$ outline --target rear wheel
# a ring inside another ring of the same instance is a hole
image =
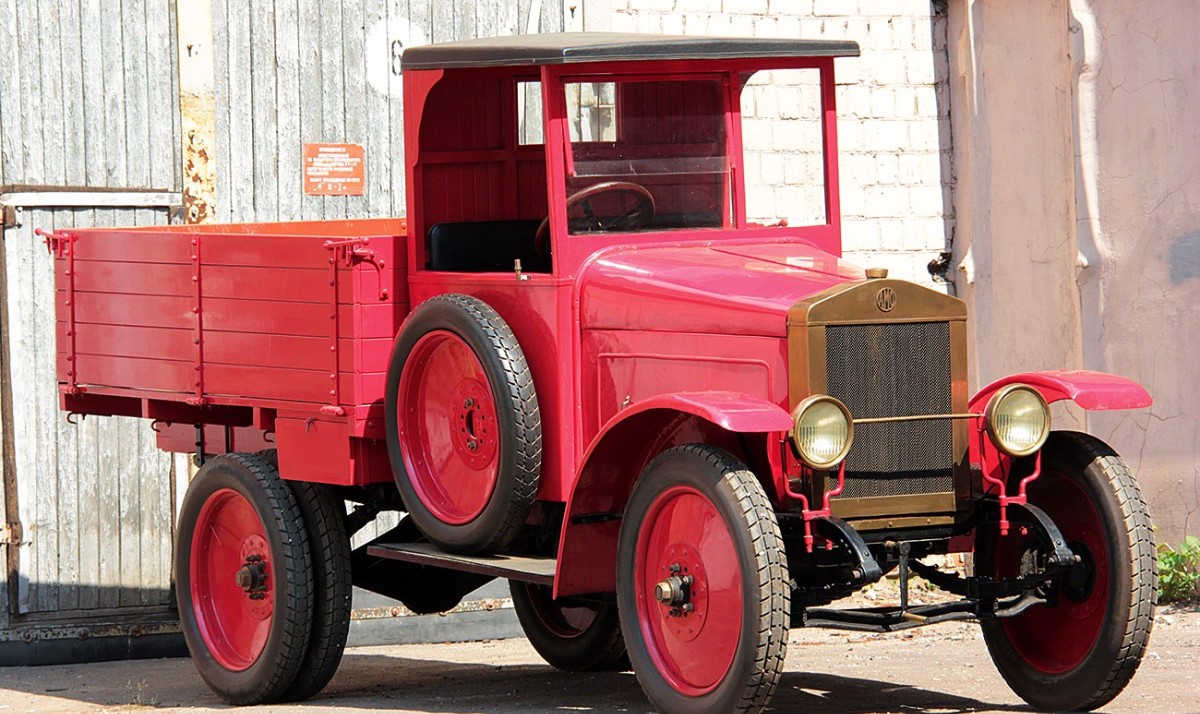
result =
[[[490,306],[475,298],[463,295],[442,295],[422,303],[408,318],[394,346],[387,377],[386,404],[388,448],[397,485],[412,520],[428,539],[447,551],[473,553],[502,549],[518,534],[536,494],[541,467],[542,441],[540,414],[529,366],[509,326]]]
[[[1052,605],[1037,605],[1015,617],[982,621],[982,632],[995,665],[1015,693],[1034,707],[1057,711],[1094,709],[1110,701],[1120,693],[1136,671],[1149,639],[1156,596],[1156,560],[1147,508],[1136,482],[1123,460],[1104,443],[1083,433],[1055,432],[1043,449],[1043,474],[1029,486],[1029,502],[1043,509],[1060,529],[1073,552],[1082,558],[1082,567],[1050,594]],[[1015,577],[1037,559],[1039,546],[1035,535],[981,534],[976,556],[980,571],[995,577]]]
[[[209,459],[192,480],[181,507],[176,548],[175,579],[183,634],[200,675],[217,695],[229,703],[243,705],[277,701],[294,684],[303,662],[312,621],[313,578],[308,539],[302,524],[302,513],[288,487],[278,479],[273,467],[249,454],[228,454]]]
[[[565,671],[597,671],[626,669],[628,664],[615,601],[599,599],[593,600],[577,599],[553,600],[549,587],[510,580],[510,589],[516,614],[528,639],[538,653],[552,666]]]
[[[346,644],[351,617],[352,584],[351,579],[351,554],[348,535],[344,520],[344,508],[325,485],[298,481],[285,481],[300,508],[310,547],[310,555],[313,568],[313,621],[304,661],[294,683],[282,697],[287,701],[299,701],[315,695],[326,686],[336,672]],[[278,462],[276,449],[257,452],[256,456],[278,473]]]
[[[767,706],[781,674],[786,647],[790,594],[783,544],[776,518],[760,483],[748,469],[728,453],[705,444],[672,448],[653,461],[640,477],[625,511],[619,542],[618,571],[618,603],[622,628],[632,665],[647,696],[660,711],[698,713],[760,712]]]

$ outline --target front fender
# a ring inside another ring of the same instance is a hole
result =
[[[1038,390],[1047,403],[1070,399],[1084,409],[1091,411],[1131,409],[1147,407],[1152,404],[1152,398],[1140,384],[1127,378],[1103,372],[1080,370],[1076,371],[1047,371],[1024,373],[1007,376],[982,388],[969,402],[970,412],[977,413],[981,412],[995,393],[1005,386],[1016,383],[1026,384]]]
[[[554,596],[612,591],[615,587],[617,541],[625,505],[637,479],[647,464],[665,449],[683,443],[703,441],[733,452],[741,448],[765,452],[766,438],[738,436],[787,432],[793,421],[784,408],[760,398],[734,392],[691,392],[657,396],[632,405],[610,419],[589,447],[570,494],[561,533]]]

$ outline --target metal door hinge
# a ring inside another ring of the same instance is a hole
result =
[[[2,205],[3,217],[3,229],[8,229],[21,226],[18,217],[18,209],[16,206],[8,205]]]
[[[4,525],[0,532],[0,545],[21,545],[22,541],[22,528],[20,523],[9,523]]]

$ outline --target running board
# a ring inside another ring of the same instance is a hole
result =
[[[452,570],[472,573],[548,586],[553,586],[556,567],[556,558],[513,555],[472,556],[445,553],[430,543],[381,543],[372,545],[367,550],[368,555]]]

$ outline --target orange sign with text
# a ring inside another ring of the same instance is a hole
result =
[[[306,195],[323,196],[354,196],[363,195],[365,190],[365,173],[364,150],[361,145],[353,144],[319,143],[304,143],[303,148],[303,190]]]

